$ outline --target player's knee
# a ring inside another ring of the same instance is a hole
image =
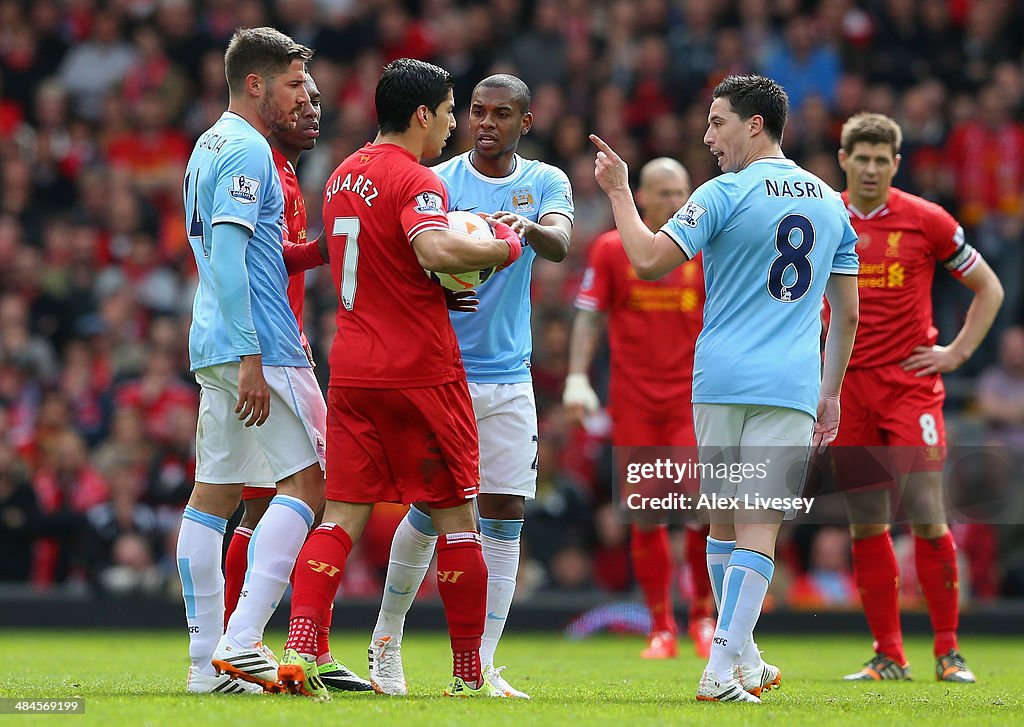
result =
[[[918,537],[929,540],[943,537],[948,531],[948,526],[944,523],[931,523],[927,524],[912,524],[911,529],[913,534]]]
[[[277,488],[278,493],[291,496],[304,501],[315,513],[324,507],[324,496],[325,492],[323,474],[318,464],[314,464],[278,483]]]
[[[190,497],[188,504],[194,510],[226,519],[230,518],[237,509],[241,497],[242,485],[215,485],[197,482]]]
[[[478,498],[478,508],[481,517],[496,520],[523,520],[525,512],[525,497],[516,495],[480,494]]]
[[[887,524],[873,524],[851,523],[850,528],[851,537],[855,540],[863,539],[873,537],[884,534],[889,528]]]
[[[465,503],[455,507],[445,508],[431,507],[431,519],[438,534],[444,534],[456,532],[476,531],[477,527],[475,513],[472,503]]]
[[[242,517],[238,526],[252,530],[257,526],[260,520],[267,510],[271,497],[252,500],[244,500],[243,503],[244,508]]]
[[[891,516],[888,490],[878,493],[865,493],[846,497],[846,508],[851,528],[871,528],[878,532],[883,532],[891,521]]]

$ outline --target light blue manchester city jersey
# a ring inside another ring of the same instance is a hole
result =
[[[191,370],[238,360],[241,354],[261,353],[263,365],[310,367],[301,345],[296,320],[289,306],[286,291],[288,277],[282,255],[283,194],[268,142],[254,127],[237,114],[225,112],[217,122],[198,139],[188,163],[183,188],[188,236],[198,266],[199,284],[194,303],[189,339]],[[227,324],[217,297],[209,260],[213,226],[219,223],[233,223],[248,229],[250,236],[245,252],[252,317],[257,339],[242,350],[231,341]]]
[[[531,381],[530,362],[532,346],[530,289],[532,265],[537,253],[527,246],[519,260],[510,267],[497,273],[478,290],[480,303],[478,311],[471,313],[450,312],[451,318],[459,343],[468,380],[477,383],[514,383]],[[472,166],[469,151],[433,168],[449,188],[449,209],[491,213],[504,210],[514,212],[535,222],[548,213],[560,213],[572,220],[574,213],[571,188],[568,178],[561,170],[539,161],[523,159],[516,154],[514,171],[506,177],[492,178],[481,174]]]
[[[857,275],[856,236],[840,196],[821,180],[787,159],[760,159],[739,172],[723,174],[703,184],[662,229],[691,257],[702,250],[707,290],[703,328],[696,345],[693,391],[694,403],[758,404],[793,408],[815,416],[820,390],[821,368],[820,344],[821,324],[820,313],[826,282],[832,272]]]

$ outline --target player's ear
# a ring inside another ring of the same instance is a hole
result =
[[[527,111],[523,118],[521,132],[521,136],[527,134],[530,130],[532,128],[533,118],[532,112]]]
[[[259,74],[251,73],[246,76],[245,83],[246,91],[251,95],[256,96],[260,96],[263,80]]]
[[[893,175],[897,173],[899,169],[902,156],[897,153],[894,158]]]
[[[764,120],[761,115],[755,114],[749,118],[750,130],[750,135],[753,136],[760,132],[763,128],[764,124]]]
[[[417,121],[425,127],[428,122],[428,108],[424,105],[422,105],[417,108],[416,113]]]
[[[844,149],[840,148],[837,153],[838,161],[839,165],[844,172],[846,171],[846,165],[848,157]]]

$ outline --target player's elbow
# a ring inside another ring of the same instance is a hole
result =
[[[534,244],[534,248],[538,254],[546,259],[556,263],[560,263],[568,257],[569,241],[568,237],[559,236],[553,244],[547,246],[542,250]]]
[[[639,279],[647,281],[656,281],[663,277],[668,271],[661,266],[654,262],[645,261],[638,264],[634,264],[634,269]]]
[[[990,299],[995,307],[1001,307],[1005,297],[1005,291],[998,277],[993,273],[986,287],[987,292]]]
[[[833,325],[837,322],[837,318],[841,321],[844,327],[848,330],[854,332],[857,330],[859,323],[859,306],[856,304],[849,306],[846,310],[839,312],[833,310],[832,317]]]

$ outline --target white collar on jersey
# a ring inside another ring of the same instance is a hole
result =
[[[888,211],[887,201],[868,213],[863,213],[850,203],[847,204],[847,208],[850,213],[859,219],[867,220],[886,215]]]
[[[491,184],[502,185],[514,180],[518,175],[521,169],[521,158],[518,154],[514,154],[513,159],[513,168],[509,174],[501,177],[492,177],[482,174],[473,164],[471,159],[473,152],[472,150],[462,155],[462,161],[471,174],[480,180]]]

